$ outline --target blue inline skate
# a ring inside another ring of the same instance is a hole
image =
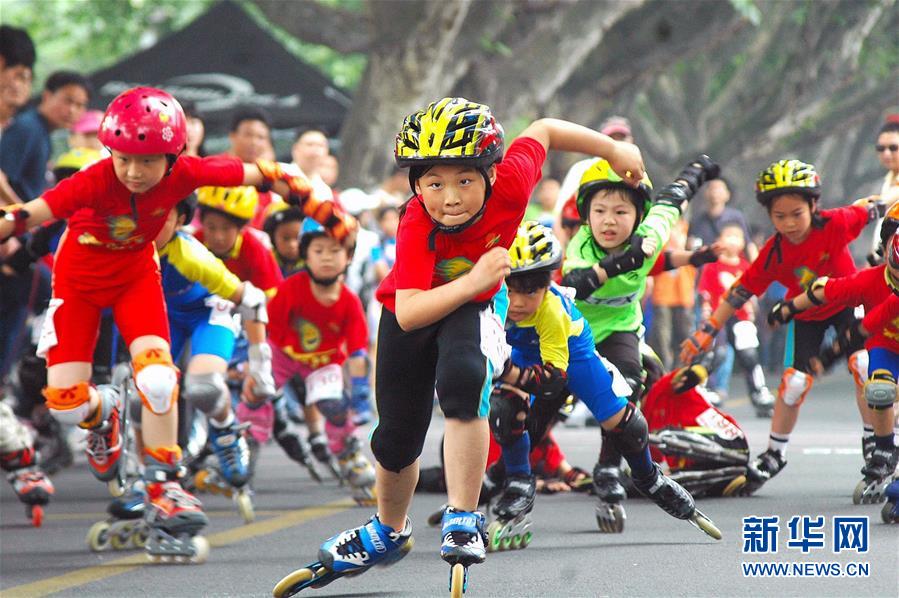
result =
[[[405,527],[400,533],[382,524],[376,514],[363,526],[347,530],[326,540],[319,550],[318,556],[319,560],[289,574],[278,583],[273,590],[273,597],[278,598],[286,598],[294,595],[307,588],[321,588],[342,577],[347,577],[361,574],[375,566],[389,566],[404,558],[413,547],[412,529],[411,521],[407,518]]]
[[[485,529],[486,519],[482,512],[470,512],[458,510],[451,506],[447,506],[443,513],[442,524],[442,535],[441,558],[451,565],[449,589],[452,598],[459,598],[467,591],[468,575],[468,567],[473,564],[479,564],[484,562],[486,558],[486,548],[487,538]]]
[[[92,551],[97,552],[109,550],[125,550],[133,548],[143,548],[146,544],[150,531],[144,519],[146,494],[145,485],[143,479],[137,479],[131,485],[130,489],[123,495],[112,500],[107,508],[110,518],[93,524],[87,534],[86,541]]]
[[[209,491],[233,498],[242,517],[246,523],[252,522],[255,518],[251,492],[248,485],[250,477],[250,452],[244,436],[245,425],[240,425],[233,419],[230,424],[220,427],[210,422],[208,429],[208,446],[217,457],[218,467],[201,469],[195,474],[193,482],[198,491]]]
[[[899,523],[899,477],[895,477],[891,483],[885,489],[884,494],[887,501],[881,512],[883,523]]]

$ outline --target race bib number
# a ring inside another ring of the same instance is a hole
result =
[[[336,364],[331,364],[313,371],[305,378],[306,394],[306,402],[310,405],[322,400],[327,400],[340,399],[343,397],[344,385],[344,381],[342,368]]]
[[[232,310],[235,305],[231,302],[215,295],[208,296],[204,303],[210,310],[208,321],[210,325],[216,325],[224,327],[230,330],[236,335],[239,331],[239,316],[233,315]]]
[[[52,298],[45,313],[41,328],[36,352],[37,356],[46,359],[49,349],[57,345],[58,341],[54,320],[56,311],[63,303],[63,299],[57,298]]]
[[[710,407],[695,418],[697,423],[704,427],[712,430],[721,438],[725,440],[733,440],[742,437],[742,432],[733,424],[712,407]]]
[[[511,355],[511,348],[507,343],[503,320],[490,307],[479,312],[480,322],[481,351],[488,359],[492,365],[494,380],[502,373],[505,363]]]

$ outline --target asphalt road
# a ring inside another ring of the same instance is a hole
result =
[[[673,519],[646,500],[627,501],[627,527],[623,535],[601,535],[595,526],[593,497],[581,494],[539,496],[534,512],[534,542],[525,550],[490,555],[486,563],[472,568],[468,596],[899,596],[899,527],[880,523],[880,506],[852,506],[851,493],[859,478],[861,426],[848,377],[842,372],[817,385],[805,405],[791,443],[786,470],[752,498],[704,499],[698,505],[724,532],[723,540],[717,543],[686,523]],[[42,529],[31,528],[8,484],[0,492],[0,594],[4,597],[49,595],[87,597],[161,596],[168,597],[221,596],[270,596],[272,587],[284,575],[312,560],[321,540],[345,528],[364,522],[373,510],[354,506],[334,481],[317,486],[274,445],[266,447],[256,482],[256,523],[243,525],[231,501],[219,496],[202,495],[211,523],[205,532],[214,548],[205,565],[150,565],[138,551],[91,553],[83,538],[92,523],[104,518],[106,488],[93,480],[82,463],[53,476],[57,491]],[[438,558],[439,532],[426,526],[427,515],[444,501],[440,495],[417,495],[411,514],[415,527],[416,548],[396,566],[301,593],[307,596],[446,596],[449,568]],[[798,563],[806,575],[810,563],[853,565],[868,576],[816,577],[812,576],[772,577],[744,576],[742,563]],[[780,516],[776,554],[744,554],[743,517]],[[833,552],[835,516],[869,516],[868,552]],[[590,470],[598,445],[598,428],[562,429],[556,435],[572,462]],[[813,548],[807,553],[789,546],[789,519],[794,515],[824,518],[824,548]],[[765,447],[768,421],[754,418],[745,398],[735,398],[726,405],[748,433],[754,453]],[[434,463],[442,420],[435,416],[423,461]]]

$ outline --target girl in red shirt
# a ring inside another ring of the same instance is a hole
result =
[[[153,531],[146,547],[151,557],[178,555],[202,562],[208,551],[208,543],[193,537],[208,521],[197,500],[182,489],[177,477],[182,453],[177,444],[177,370],[172,362],[167,319],[154,240],[175,205],[199,186],[274,185],[339,236],[350,234],[355,224],[337,208],[314,197],[306,180],[286,175],[278,164],[262,161],[253,166],[230,157],[200,158],[181,155],[186,143],[185,115],[176,100],[170,94],[150,87],[126,90],[111,102],[104,116],[98,138],[112,154],[13,211],[0,213],[0,241],[54,218],[67,218],[70,224],[57,252],[53,272],[53,295],[41,334],[39,351],[48,361],[48,385],[44,392],[50,412],[61,422],[79,425],[88,430],[87,456],[92,473],[104,482],[117,478],[121,444],[118,405],[120,399],[110,387],[94,388],[90,383],[91,363],[101,310],[110,306],[131,354],[135,385],[142,401],[142,425],[148,496],[147,519]]]

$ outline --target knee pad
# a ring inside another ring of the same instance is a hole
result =
[[[178,370],[174,365],[169,351],[161,349],[149,349],[136,356],[132,363],[134,372],[135,385],[141,397],[142,403],[152,412],[159,415],[163,415],[169,412],[177,400]]]
[[[810,375],[791,367],[784,371],[779,389],[779,394],[787,406],[800,406],[805,399],[813,384],[813,379]]]
[[[73,386],[65,388],[48,386],[43,391],[47,406],[56,420],[64,424],[78,425],[85,421],[90,414],[91,385],[87,382],[81,382]]]
[[[501,388],[495,388],[491,394],[490,403],[489,424],[496,440],[501,445],[506,445],[521,437],[526,428],[527,417],[529,406],[528,400],[512,390]]]
[[[858,351],[849,356],[847,362],[848,368],[853,377],[857,387],[864,387],[868,378],[868,372],[869,366],[868,351],[862,351]]]
[[[741,351],[759,348],[758,332],[754,323],[749,320],[736,322],[733,327],[734,341],[734,350]]]
[[[608,431],[607,436],[624,456],[641,452],[648,446],[648,425],[642,413],[633,403],[629,402],[626,407],[624,415],[616,427]]]
[[[897,386],[895,379],[889,370],[883,369],[876,369],[864,385],[865,398],[869,407],[876,410],[882,410],[890,408],[896,400]]]
[[[342,425],[347,420],[348,401],[344,398],[338,399],[321,399],[314,403],[316,407],[329,424],[336,425]]]
[[[193,406],[205,414],[213,416],[218,414],[227,405],[230,398],[230,394],[223,374],[217,372],[199,374],[187,373],[184,377],[181,395]]]

